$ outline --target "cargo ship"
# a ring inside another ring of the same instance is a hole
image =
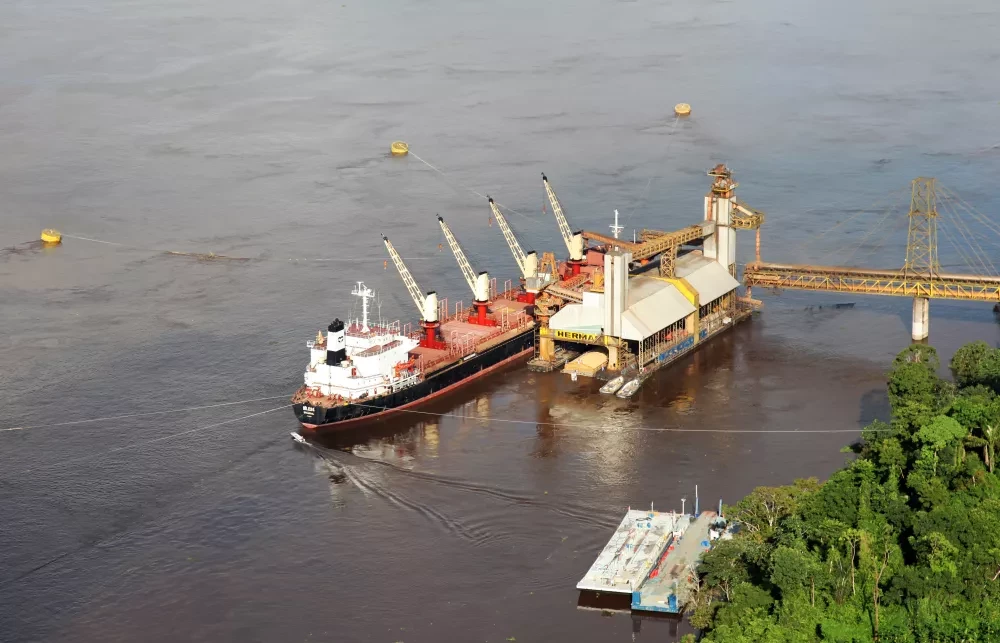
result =
[[[369,303],[375,292],[359,281],[351,293],[361,299],[361,318],[345,322],[338,318],[306,344],[311,354],[302,385],[291,399],[296,418],[307,431],[325,431],[347,428],[404,411],[462,386],[533,353],[535,320],[532,315],[534,294],[508,281],[501,292],[485,271],[476,275],[446,223],[439,217],[439,222],[476,299],[468,309],[459,301],[451,311],[446,299],[439,301],[435,291],[423,293],[387,237],[382,239],[422,317],[418,328],[412,330],[409,324],[374,322],[369,318]]]
[[[497,203],[488,197],[492,215],[512,252],[521,277],[516,288],[509,280],[501,291],[486,272],[476,273],[443,218],[437,219],[474,298],[471,308],[456,303],[453,310],[433,292],[422,291],[387,237],[381,238],[420,315],[420,326],[415,331],[396,322],[370,324],[368,303],[373,293],[360,281],[352,293],[362,299],[362,318],[347,322],[337,319],[308,344],[311,354],[303,384],[291,399],[298,420],[308,430],[336,429],[408,409],[533,353],[527,367],[540,371],[551,371],[587,350],[604,365],[594,375],[610,381],[600,389],[623,398],[631,397],[652,374],[748,318],[761,303],[738,292],[735,230],[756,230],[756,259],[759,264],[760,229],[765,215],[735,199],[736,184],[727,166],[720,164],[708,171],[713,183],[704,200],[703,221],[674,231],[644,230],[625,240],[616,209],[610,235],[586,230],[573,231],[552,186],[544,173],[541,182],[568,254],[566,261],[558,261],[553,253],[524,252]]]

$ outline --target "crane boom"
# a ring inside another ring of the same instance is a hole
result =
[[[463,275],[474,295],[476,295],[476,275],[463,251],[459,245],[455,237],[441,216],[439,214],[438,218],[439,224],[448,242],[450,248],[455,257]]]
[[[384,243],[412,299],[420,312],[421,319],[428,321],[435,321],[427,318],[425,314],[426,300],[421,290],[417,284],[400,256],[386,236],[382,235]]]
[[[535,276],[528,274],[526,264],[526,255],[499,208],[491,197],[487,197],[494,216],[508,244],[520,271],[524,277]]]
[[[561,234],[569,252],[572,253],[573,249],[572,241],[573,235],[562,209],[559,201],[544,172],[542,176],[544,187],[558,225]]]

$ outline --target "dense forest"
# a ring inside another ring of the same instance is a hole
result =
[[[887,380],[892,422],[876,421],[864,429],[849,464],[826,481],[800,480],[789,486],[758,488],[727,511],[743,526],[739,535],[707,552],[699,569],[700,585],[689,613],[705,643],[836,642],[1000,642],[1000,471],[995,472],[995,453],[1000,437],[1000,351],[980,342],[961,347],[950,363],[953,382],[939,377],[939,358],[931,346],[913,345],[896,357]]]

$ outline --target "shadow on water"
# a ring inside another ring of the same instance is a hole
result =
[[[887,393],[885,387],[875,388],[863,394],[859,404],[859,413],[858,422],[861,427],[866,426],[875,420],[879,420],[888,421],[890,417],[890,407]]]
[[[640,634],[644,625],[652,630],[647,634],[659,638],[666,634],[674,641],[685,631],[694,631],[685,624],[682,616],[672,614],[648,612],[632,612],[631,607],[631,596],[622,594],[614,594],[580,591],[576,608],[585,611],[598,612],[604,618],[616,618],[626,615],[631,619],[633,636]]]

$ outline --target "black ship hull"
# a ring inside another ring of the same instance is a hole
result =
[[[305,429],[316,431],[338,430],[352,427],[367,421],[373,421],[417,405],[456,389],[460,386],[499,368],[533,351],[533,328],[488,349],[461,360],[433,373],[420,383],[384,396],[369,398],[361,402],[327,407],[319,405],[295,403],[293,409],[297,418]]]

